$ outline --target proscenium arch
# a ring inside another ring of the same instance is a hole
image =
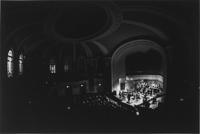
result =
[[[160,53],[160,54],[162,57],[162,66],[161,64],[162,71],[160,72],[164,79],[164,92],[166,92],[167,76],[167,59],[166,54],[163,48],[158,44],[157,43],[150,40],[142,39],[137,39],[139,40],[134,40],[126,43],[116,49],[113,54],[111,58],[111,74],[112,88],[112,92],[115,91],[119,91],[119,78],[125,78],[126,74],[124,73],[126,72],[125,67],[125,60],[128,55],[131,54],[139,52],[145,52],[151,49],[155,50]]]

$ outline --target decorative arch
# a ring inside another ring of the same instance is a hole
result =
[[[116,90],[116,94],[120,89],[119,80],[119,78],[125,78],[126,76],[125,71],[126,73],[125,66],[125,60],[128,55],[131,54],[138,52],[145,52],[149,50],[150,49],[157,50],[155,51],[159,52],[162,57],[162,71],[160,72],[163,77],[164,84],[163,87],[164,91],[166,91],[167,73],[167,62],[166,55],[164,50],[161,46],[156,43],[152,41],[143,39],[138,39],[140,40],[135,40],[128,42],[124,44],[118,48],[116,50],[113,54],[111,58],[111,74],[112,88],[112,92]]]
[[[93,41],[93,42],[101,51],[104,55],[108,54],[108,50],[105,46],[100,43],[96,41]]]

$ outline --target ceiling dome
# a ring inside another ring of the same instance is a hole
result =
[[[56,22],[55,27],[55,32],[67,38],[77,39],[84,38],[98,34],[100,32],[104,31],[109,22],[108,20],[108,16],[105,10],[101,7],[96,5],[86,4],[82,4],[78,5],[70,6],[64,9]]]
[[[56,13],[54,13],[50,14],[49,19],[47,19],[47,25],[46,30],[48,31],[47,33],[58,39],[63,41],[76,40],[80,41],[81,40],[87,40],[96,38],[105,34],[111,33],[107,31],[114,31],[110,29],[116,29],[118,26],[119,20],[121,20],[119,13],[118,10],[115,5],[110,4],[98,3],[86,2],[82,2],[84,3],[69,3],[66,5],[60,6],[56,8]],[[116,19],[116,18],[120,18],[120,19]]]

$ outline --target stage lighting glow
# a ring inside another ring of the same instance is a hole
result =
[[[159,103],[163,102],[163,96],[164,92],[163,85],[163,77],[160,75],[136,75],[132,76],[126,76],[125,78],[121,78],[119,79],[119,83],[115,86],[114,91],[116,91],[116,97],[120,99],[122,102],[132,106],[137,106],[144,107],[143,103],[144,104],[148,104],[148,108],[154,109],[158,107]]]

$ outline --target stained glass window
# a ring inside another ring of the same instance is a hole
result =
[[[19,75],[22,75],[23,73],[23,63],[24,57],[23,59],[23,54],[20,54],[19,57],[18,61],[19,63]]]
[[[8,51],[7,64],[7,76],[10,77],[8,78],[13,77],[14,70],[14,66],[13,62],[14,58],[14,55],[12,50],[10,50]]]
[[[56,72],[56,65],[54,60],[50,60],[49,69],[51,74],[55,74]]]

